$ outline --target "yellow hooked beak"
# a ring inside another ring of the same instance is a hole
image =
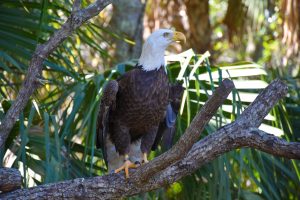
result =
[[[181,42],[185,43],[186,42],[186,38],[184,34],[180,32],[174,31],[172,40],[176,42]]]

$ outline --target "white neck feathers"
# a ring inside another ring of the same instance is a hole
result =
[[[139,59],[138,64],[141,65],[143,70],[148,71],[157,70],[161,68],[159,67],[165,66],[164,51],[166,50],[163,48],[156,48],[155,44],[154,44],[150,42],[146,42],[143,47],[141,55]]]

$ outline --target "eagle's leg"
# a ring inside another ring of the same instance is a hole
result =
[[[143,155],[142,163],[147,163],[149,162],[147,158],[147,156],[150,151],[153,144],[155,140],[158,128],[158,125],[157,127],[153,127],[148,130],[143,136],[141,142],[141,151]]]
[[[143,153],[143,163],[148,163],[149,162],[147,158],[147,153]]]
[[[139,166],[133,163],[129,160],[129,156],[127,153],[125,156],[124,164],[119,168],[115,170],[115,173],[118,173],[122,171],[123,170],[125,171],[125,175],[126,179],[129,178],[129,168],[136,168]]]
[[[117,151],[122,158],[124,155],[124,162],[122,166],[115,170],[115,173],[119,173],[124,169],[126,178],[129,178],[129,168],[137,168],[138,166],[130,161],[129,158],[130,148],[130,144],[131,140],[128,127],[124,125],[119,121],[115,121],[112,133],[112,138],[115,145]]]

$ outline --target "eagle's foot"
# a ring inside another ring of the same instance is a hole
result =
[[[123,169],[125,172],[125,176],[127,180],[129,177],[129,168],[136,168],[139,166],[133,163],[129,160],[125,160],[124,164],[119,168],[115,170],[115,173],[118,173],[122,171]]]
[[[145,164],[149,162],[147,158],[147,153],[143,153],[143,159],[142,163]]]

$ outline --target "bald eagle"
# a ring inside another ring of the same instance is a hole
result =
[[[174,133],[174,125],[183,89],[181,85],[170,85],[167,76],[165,67],[164,52],[171,43],[181,41],[185,41],[185,37],[182,33],[166,29],[159,29],[151,34],[144,44],[141,55],[135,68],[126,73],[116,80],[109,81],[103,91],[97,122],[97,147],[102,149],[103,155],[109,171],[113,170],[117,173],[124,170],[127,179],[129,176],[128,168],[136,168],[139,164],[148,162],[147,156],[150,151],[155,149],[163,136],[166,136],[167,140],[171,140]]]

